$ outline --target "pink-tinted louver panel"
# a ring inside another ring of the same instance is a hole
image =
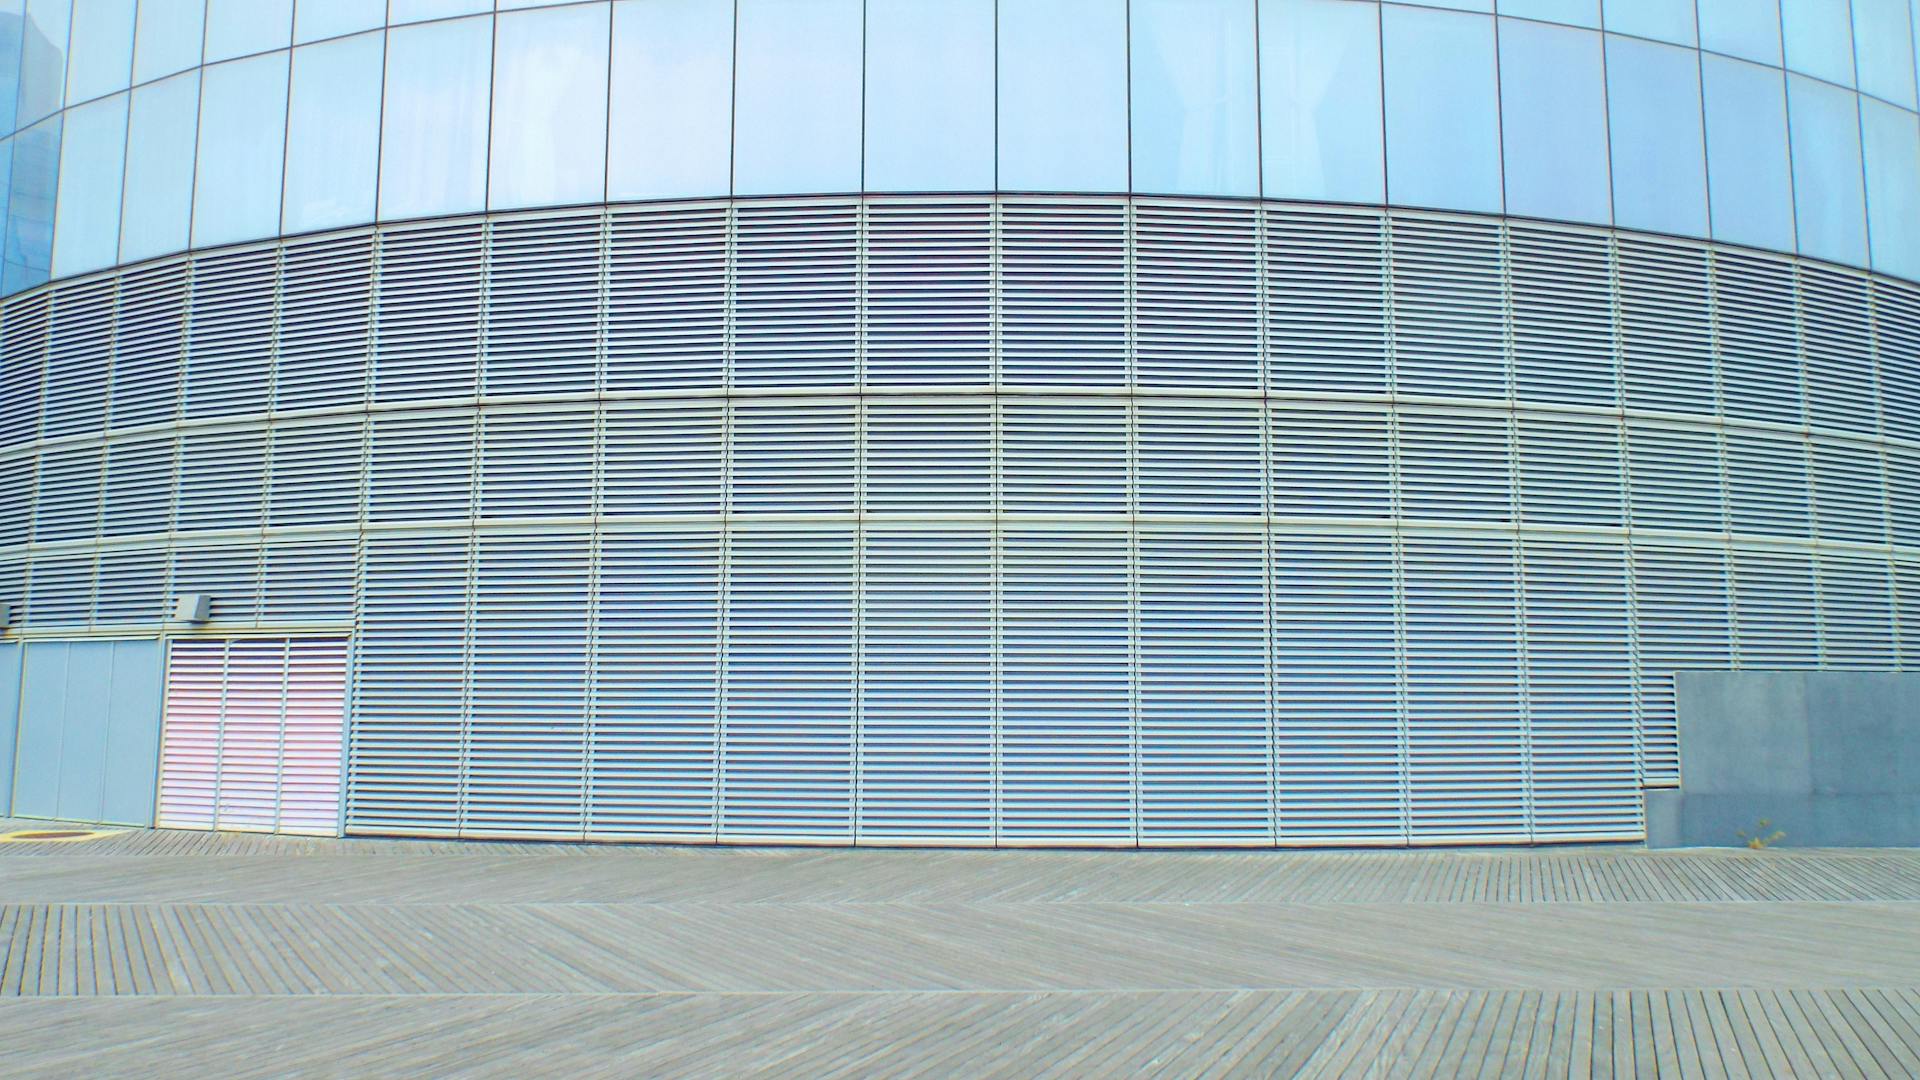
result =
[[[243,639],[229,643],[227,684],[218,775],[216,827],[224,830],[273,831],[277,819],[278,758],[286,666],[286,640]]]
[[[182,641],[173,643],[169,655],[163,725],[163,745],[158,824],[164,828],[211,829],[213,824],[226,644],[221,641]]]
[[[282,832],[334,835],[338,825],[347,651],[344,641],[295,641],[291,645],[287,677],[279,827]]]

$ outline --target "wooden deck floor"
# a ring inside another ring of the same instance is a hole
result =
[[[1220,853],[761,850],[301,839],[131,832],[78,844],[0,844],[0,1076],[456,1075],[765,1076],[1920,1076],[1920,852],[1651,852],[1622,849],[1490,852]]]

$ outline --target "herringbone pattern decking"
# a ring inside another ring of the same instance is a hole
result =
[[[645,848],[247,837],[134,832],[80,844],[0,844],[0,1075],[903,1075],[1920,1076],[1920,852],[1650,852],[1622,849],[1491,852],[1027,852]]]

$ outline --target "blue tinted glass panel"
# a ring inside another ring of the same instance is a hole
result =
[[[142,83],[196,66],[201,62],[206,0],[140,0],[138,6],[134,63],[134,83]]]
[[[999,11],[998,173],[1001,189],[1033,191],[1124,191],[1128,187],[1126,8],[1103,0],[1002,0]]]
[[[1596,29],[1600,26],[1600,0],[1499,0],[1497,11],[1503,15]]]
[[[1604,66],[1600,33],[1534,22],[1504,20],[1500,28],[1502,113],[1507,213],[1605,224],[1610,218]]]
[[[491,16],[390,29],[383,114],[379,215],[385,220],[483,209],[485,199],[492,34]]]
[[[294,25],[294,42],[305,43],[381,27],[386,19],[386,0],[297,0]]]
[[[199,72],[189,72],[134,89],[131,96],[124,204],[121,225],[121,260],[134,261],[185,249],[188,241],[193,189],[194,159],[199,101]]]
[[[374,218],[379,143],[380,87],[384,50],[384,34],[369,33],[294,49],[282,229],[294,233],[370,221]]]
[[[860,0],[739,0],[738,13],[734,186],[740,194],[858,191],[861,185],[862,9]]]
[[[0,0],[0,132],[11,132],[17,108],[20,76],[19,63],[21,57],[25,0]],[[0,158],[9,161],[10,143],[7,151],[0,152]],[[4,216],[4,197],[0,197],[0,219]],[[0,161],[0,171],[8,166]]]
[[[1610,35],[1606,44],[1614,221],[1624,227],[1703,237],[1708,231],[1705,161],[1697,57],[1688,49]]]
[[[1384,201],[1384,151],[1382,146],[1378,10],[1374,5],[1335,0],[1260,0],[1261,149],[1264,194],[1270,197],[1375,202]]]
[[[76,0],[72,28],[72,55],[67,74],[67,101],[71,103],[86,101],[127,88],[130,84],[136,0]]]
[[[1604,0],[1604,25],[1607,30],[1678,44],[1693,46],[1697,41],[1696,18],[1694,0]]]
[[[1853,0],[1854,36],[1859,87],[1862,91],[1911,108],[1915,105],[1915,81],[1913,39],[1908,0]]]
[[[128,99],[124,93],[73,108],[65,117],[53,257],[53,271],[62,275],[87,272],[114,264],[117,256]]]
[[[1875,270],[1920,280],[1920,125],[1914,115],[1877,101],[1863,101],[1861,113],[1873,264]]]
[[[1821,258],[1859,265],[1866,263],[1866,224],[1863,197],[1857,100],[1852,92],[1794,74],[1788,78],[1790,141],[1799,251]]]
[[[13,149],[15,137],[10,135],[0,140],[0,294],[4,294],[4,246],[7,233],[7,198],[4,193],[9,192]]]
[[[1408,0],[1408,2],[1428,7],[1480,13],[1492,13],[1495,9],[1494,0]]]
[[[292,25],[292,0],[209,0],[206,17],[205,62],[210,63],[289,46]]]
[[[1473,15],[1388,6],[1383,11],[1388,190],[1391,200],[1400,204],[1495,212],[1501,209],[1500,137],[1493,19]]]
[[[21,58],[17,126],[25,127],[57,111],[63,103],[71,15],[70,0],[28,0]]]
[[[493,5],[492,0],[391,0],[389,8],[389,23],[393,24],[477,14],[492,11]]]
[[[1794,241],[1783,78],[1780,71],[1711,55],[1702,58],[1712,230],[1716,239],[1791,251]]]
[[[1762,63],[1778,65],[1781,61],[1780,14],[1777,0],[1697,0],[1700,43],[1703,48]]]
[[[732,6],[697,0],[622,0],[614,8],[608,161],[608,198],[612,200],[724,195],[730,191],[733,23]]]
[[[870,5],[866,33],[867,74],[865,140],[865,188],[880,191],[940,191],[985,190],[994,187],[994,0],[924,0],[911,4]]]
[[[603,201],[604,193],[610,11],[603,4],[544,9],[497,15],[489,203],[495,209]]]
[[[287,99],[288,53],[280,52],[205,68],[203,75],[199,146],[195,177],[193,246],[201,247],[269,236],[278,232]]]
[[[1131,25],[1132,181],[1135,190],[1166,193],[1252,195],[1259,191],[1257,56],[1255,46],[1255,10],[1252,0],[1132,0]]]
[[[61,143],[61,117],[55,116],[15,135],[13,144],[3,271],[0,275],[0,286],[7,294],[45,282],[50,273],[57,180]]]
[[[1852,29],[1848,0],[1781,0],[1782,31],[1786,64],[1791,69],[1846,86],[1853,85]]]

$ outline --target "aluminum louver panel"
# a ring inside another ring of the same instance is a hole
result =
[[[593,512],[596,410],[592,405],[572,404],[492,411],[484,414],[480,435],[480,458],[477,464],[479,515],[482,519],[582,516]]]
[[[373,394],[380,402],[470,396],[476,393],[483,282],[483,224],[472,221],[389,228],[381,231],[374,311]]]
[[[1508,272],[1510,278],[1514,348],[1514,395],[1524,400],[1599,406],[1614,405],[1618,399],[1618,361],[1614,335],[1612,302],[1614,271],[1610,239],[1603,233],[1508,224]]]
[[[1898,664],[1894,602],[1888,564],[1882,561],[1828,556],[1816,561],[1823,669],[1856,670],[1889,670]]]
[[[1812,425],[1861,433],[1871,433],[1881,412],[1873,354],[1871,305],[1866,276],[1808,262],[1799,266],[1799,279],[1807,422]]]
[[[188,418],[258,413],[268,409],[279,272],[277,246],[254,250],[203,256],[192,263],[182,414]]]
[[[849,512],[857,509],[856,402],[794,402],[786,400],[742,400],[732,405],[731,442],[730,509],[735,512]]]
[[[31,519],[36,513],[34,505],[36,458],[30,451],[0,458],[0,549],[26,543],[30,534]]]
[[[731,538],[726,599],[721,764],[721,837],[738,839],[803,836],[848,841],[854,837],[855,541],[851,528],[797,532],[738,532]]]
[[[1276,391],[1382,393],[1388,389],[1388,354],[1385,322],[1388,282],[1385,264],[1385,216],[1377,211],[1320,209],[1311,211],[1271,205],[1264,210],[1264,276],[1268,387]]]
[[[1884,460],[1887,476],[1887,507],[1890,542],[1903,547],[1920,547],[1920,449],[1896,445],[1887,447]]]
[[[1074,399],[1039,401],[1008,399],[1001,407],[1001,508],[1008,512],[1076,513],[1126,512],[1129,508],[1129,406],[1125,401]]]
[[[298,622],[350,623],[353,618],[355,579],[358,559],[357,542],[350,540],[275,544],[265,547],[261,620],[271,624]]]
[[[368,232],[290,244],[283,254],[281,312],[276,337],[278,354],[274,382],[275,410],[280,411],[348,406],[364,401],[368,389],[374,240]]]
[[[1137,663],[1139,746],[1139,838],[1142,843],[1270,843],[1274,841],[1273,729],[1268,710],[1267,570],[1264,536],[1256,532],[1208,534],[1149,532],[1139,537]]]
[[[1737,533],[1804,537],[1810,534],[1811,526],[1808,485],[1807,443],[1801,435],[1749,432],[1723,442],[1730,528]]]
[[[167,531],[171,523],[177,447],[174,439],[165,436],[117,441],[108,447],[102,493],[102,520],[114,535],[127,536]]]
[[[1330,405],[1312,406],[1275,406],[1270,413],[1269,436],[1270,475],[1269,512],[1279,518],[1319,517],[1389,519],[1393,512],[1390,417],[1383,407]]]
[[[1655,238],[1623,235],[1617,238],[1618,283],[1622,358],[1621,391],[1623,404],[1630,408],[1707,415],[1718,412],[1710,282],[1710,260],[1706,251],[1697,246]]]
[[[17,559],[0,559],[0,603],[6,603],[14,610],[25,610],[27,582],[27,567],[25,562]]]
[[[1131,544],[1124,533],[1018,530],[1003,534],[1001,605],[1001,843],[1057,842],[1128,844],[1135,842],[1137,754],[1132,684]]]
[[[1720,432],[1703,426],[1666,425],[1629,419],[1625,427],[1630,523],[1634,529],[1668,529],[1720,533],[1726,529],[1727,516],[1722,481]]]
[[[920,531],[869,529],[863,539],[858,774],[858,836],[881,841],[989,842],[994,836],[995,780],[994,607],[993,538],[987,530]]]
[[[1920,439],[1920,288],[1904,283],[1875,279],[1872,284],[1878,367],[1881,392],[1882,426],[1887,435],[1909,439]]]
[[[1275,535],[1271,548],[1276,777],[1279,833],[1285,843],[1399,843],[1406,837],[1405,740],[1401,715],[1398,616],[1393,540],[1383,537],[1305,539]]]
[[[1137,455],[1138,511],[1146,513],[1257,517],[1263,512],[1261,416],[1256,402],[1144,402],[1138,403],[1133,440]]]
[[[97,625],[153,623],[165,616],[168,552],[155,550],[118,551],[108,550],[101,553],[99,559],[92,620]]]
[[[862,208],[852,200],[812,202],[744,203],[735,210],[735,307],[732,335],[732,383],[737,386],[851,385],[856,379],[859,284],[859,227]]]
[[[587,534],[558,533],[536,536],[482,535],[477,542],[463,794],[462,830],[468,834],[579,835],[584,831],[586,763],[587,665],[591,540]]]
[[[476,422],[473,412],[377,415],[372,420],[369,451],[367,517],[375,522],[422,521],[469,518],[473,501]]]
[[[1632,613],[1639,664],[1640,712],[1644,780],[1651,784],[1674,784],[1679,782],[1679,768],[1673,673],[1688,670],[1726,670],[1733,665],[1732,617],[1726,555],[1720,550],[1673,548],[1633,548],[1631,559],[1635,602]]]
[[[1810,445],[1817,536],[1824,540],[1844,540],[1878,544],[1887,542],[1887,515],[1880,449],[1876,446],[1859,443],[1823,440]]]
[[[1526,523],[1618,528],[1625,523],[1620,421],[1616,419],[1522,414],[1516,417],[1515,430],[1522,521]]]
[[[68,445],[45,448],[39,456],[37,497],[27,501],[34,509],[32,536],[35,543],[92,538],[98,530],[104,455],[97,444]]]
[[[360,516],[365,445],[365,425],[359,417],[335,418],[276,426],[270,431],[270,472],[267,489],[267,525],[276,528],[304,526],[357,524]]]
[[[673,387],[718,387],[724,382],[731,210],[721,204],[657,209],[643,206],[614,211],[610,217],[606,343],[606,387],[610,390],[663,389]]]
[[[1502,231],[1498,224],[1399,214],[1390,218],[1389,237],[1393,344],[1395,352],[1394,388],[1398,393],[1505,399],[1511,391],[1506,340],[1507,306]]]
[[[540,393],[578,393],[595,391],[599,383],[599,341],[601,337],[603,215],[596,213],[497,219],[491,223],[481,391],[488,396]]]
[[[867,204],[865,229],[866,263],[864,281],[864,382],[875,385],[988,384],[993,378],[992,343],[994,268],[993,205],[985,199],[958,201],[880,201]]]
[[[41,417],[50,319],[53,293],[42,293],[9,301],[0,312],[0,448],[30,441],[37,436]]]
[[[182,439],[175,527],[182,530],[205,529],[260,528],[263,514],[266,461],[265,432],[257,429],[235,430],[189,430]]]
[[[723,405],[718,402],[690,402],[661,405],[639,402],[612,402],[605,404],[602,473],[600,480],[601,514],[611,516],[718,513],[722,506],[723,438]]]
[[[1898,634],[1899,659],[1903,669],[1910,669],[1920,662],[1920,633],[1915,630],[1920,624],[1920,598],[1920,567],[1912,564],[1896,564],[1893,568],[1894,600]]]
[[[35,557],[28,563],[25,623],[35,626],[84,626],[88,623],[94,585],[95,555],[89,554]]]
[[[248,546],[176,547],[172,554],[169,594],[170,600],[184,595],[203,594],[210,598],[210,620],[220,623],[252,623],[258,619],[261,564],[261,548]]]
[[[109,425],[118,428],[171,420],[177,416],[184,359],[187,291],[187,270],[184,261],[169,261],[130,270],[121,285],[109,400]]]
[[[1799,425],[1803,416],[1798,338],[1792,315],[1795,309],[1795,275],[1792,263],[1757,253],[1714,251],[1713,302],[1718,340],[1722,349],[1721,378],[1722,407],[1728,417]]]
[[[355,661],[355,717],[352,729],[347,822],[349,831],[452,834],[458,831],[463,768],[463,733],[467,675],[468,599],[471,540],[465,537],[393,536],[366,540]]]
[[[340,831],[340,794],[347,672],[347,646],[343,640],[290,640],[286,677],[277,830],[284,833],[335,835]]]
[[[223,640],[173,640],[168,650],[157,823],[158,827],[208,830],[214,828],[222,705],[226,678],[226,644]]]
[[[1813,559],[1791,554],[1770,555],[1735,551],[1732,560],[1734,627],[1737,665],[1742,669],[1761,670],[1803,669],[1819,666],[1820,638],[1816,604],[1816,587]]]
[[[1135,380],[1139,385],[1256,388],[1261,385],[1259,208],[1249,206],[1140,201],[1134,205],[1134,270]]]
[[[215,827],[230,830],[271,832],[278,818],[278,784],[286,673],[286,642],[282,640],[244,639],[228,642],[215,783]]]
[[[1510,420],[1508,413],[1456,412],[1404,409],[1397,414],[1396,444],[1399,456],[1399,514],[1407,520],[1506,521],[1513,517],[1513,481]]]
[[[1634,659],[1628,616],[1627,562],[1622,548],[1529,541],[1523,548],[1528,758],[1532,835],[1540,839],[1633,839],[1643,835],[1635,709]]]
[[[994,508],[993,456],[995,445],[994,407],[988,403],[954,402],[909,402],[878,400],[867,403],[864,419],[864,510],[879,513],[934,513],[987,512]]]
[[[75,285],[59,294],[54,308],[47,355],[41,436],[48,439],[98,432],[104,425],[118,284],[112,277]]]
[[[608,533],[599,542],[588,766],[588,832],[601,835],[712,838],[716,829],[720,596],[720,539],[717,531],[694,530],[656,533]]]
[[[1412,839],[1439,842],[1515,840],[1529,835],[1524,697],[1522,681],[1518,566],[1512,540],[1408,538],[1402,542],[1405,633],[1405,678],[1410,826]]]
[[[1130,278],[1127,245],[1129,210],[1123,201],[1056,200],[1004,200],[1001,206],[1001,381],[1009,386],[1064,382],[1080,385],[1121,386],[1128,380],[1127,286]]]

